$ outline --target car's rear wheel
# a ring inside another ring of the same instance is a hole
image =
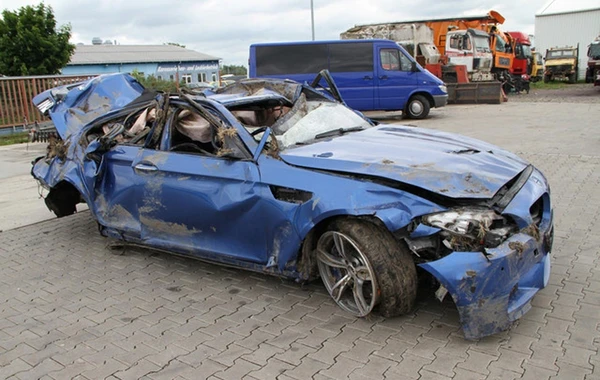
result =
[[[430,104],[428,100],[424,96],[420,95],[413,95],[410,99],[405,109],[405,113],[408,118],[415,119],[423,119],[427,117],[429,113],[430,109]]]
[[[339,220],[331,225],[329,229],[318,239],[316,256],[320,276],[327,290],[335,302],[344,310],[358,317],[364,317],[377,308],[382,315],[388,317],[408,313],[413,307],[416,296],[417,282],[416,268],[407,247],[396,241],[388,231],[368,222],[356,220]]]

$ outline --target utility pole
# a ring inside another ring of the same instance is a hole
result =
[[[315,40],[315,36],[314,19],[314,7],[313,0],[310,1],[311,9],[311,21],[312,37],[313,42]]]

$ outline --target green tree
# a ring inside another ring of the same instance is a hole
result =
[[[241,65],[222,65],[220,72],[222,76],[224,74],[243,75],[247,75],[247,68]]]
[[[57,74],[68,63],[75,48],[69,41],[71,34],[71,28],[69,24],[58,27],[51,7],[41,3],[36,6],[25,6],[14,12],[4,9],[0,23],[0,74],[11,76],[30,75],[44,75]]]

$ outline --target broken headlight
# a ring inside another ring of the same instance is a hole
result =
[[[487,248],[495,247],[501,243],[513,233],[517,229],[515,224],[511,222],[501,215],[490,209],[457,209],[423,216],[421,220],[423,224],[433,227],[441,229],[440,235],[443,237],[443,242],[446,247],[453,250],[478,250],[484,247]]]

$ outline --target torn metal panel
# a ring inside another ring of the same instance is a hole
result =
[[[487,250],[487,258],[479,252],[454,252],[436,261],[419,265],[433,275],[448,291],[454,300],[460,316],[462,328],[467,339],[476,339],[505,330],[516,320],[529,310],[532,297],[547,284],[549,278],[550,264],[549,250],[542,241],[538,241],[527,235],[522,233],[514,235],[498,247]]]
[[[120,109],[135,100],[144,92],[144,88],[131,76],[119,74],[111,74],[98,77],[78,84],[59,87],[45,91],[34,97],[33,102],[36,106],[44,103],[46,112],[51,108],[46,105],[52,104],[51,118],[60,136],[64,139],[92,121],[114,110]]]

